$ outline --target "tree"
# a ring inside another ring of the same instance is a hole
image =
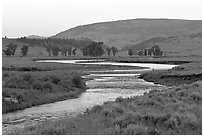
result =
[[[76,55],[76,51],[77,49],[75,47],[72,51],[72,55],[76,56],[74,55]]]
[[[110,56],[111,50],[110,46],[109,48],[108,46],[106,49],[108,56]]]
[[[114,56],[117,54],[115,53],[119,50],[114,46],[112,47],[111,48],[113,55]]]
[[[53,48],[52,46],[52,53],[54,56],[58,56],[60,50],[58,46],[54,46]]]
[[[152,49],[150,47],[148,50],[148,56],[151,56],[152,54]]]
[[[12,55],[12,51],[11,50],[7,48],[8,49],[3,49],[4,54],[7,56],[11,56]]]
[[[144,55],[147,56],[148,54],[148,52],[146,48],[144,51]]]
[[[162,56],[163,52],[163,50],[162,52],[157,44],[156,46],[154,46],[152,47],[153,55],[156,56]]]
[[[84,56],[91,56],[95,57],[98,56],[102,56],[104,53],[104,51],[102,47],[103,43],[104,42],[92,42],[89,46],[83,47],[82,50]]]
[[[28,52],[28,45],[23,45],[22,49],[21,47],[21,52],[23,56],[26,56]]]
[[[134,51],[131,49],[128,50],[128,55],[131,56],[134,54]]]
[[[63,46],[61,49],[61,51],[62,55],[67,56],[68,48],[67,46]]]
[[[8,44],[6,49],[3,49],[3,53],[4,52],[6,56],[14,56],[15,54],[16,48],[17,50],[17,45],[14,44],[14,43],[10,43]]]
[[[138,53],[139,56],[143,56],[144,54],[145,53],[141,50],[139,50]]]
[[[68,47],[68,55],[71,56],[72,52],[72,47]]]
[[[49,54],[49,56],[51,56],[52,50],[52,43],[51,43],[47,41],[42,44],[46,47],[46,49]]]

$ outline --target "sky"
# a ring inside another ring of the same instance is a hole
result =
[[[6,36],[10,38],[15,38],[24,36],[35,35],[46,36],[46,37],[54,35],[62,31],[81,25],[89,24],[93,23],[111,21],[131,19],[142,18],[162,18],[177,19],[202,20],[202,0],[3,0],[2,5],[2,36]]]

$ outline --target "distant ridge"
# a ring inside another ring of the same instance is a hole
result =
[[[47,37],[35,35],[30,35],[25,38],[34,39],[46,39]]]
[[[170,19],[160,18],[156,19],[142,18],[137,18],[139,19],[134,19],[122,20],[114,21],[102,22],[84,25],[82,25],[69,29],[52,36],[52,38],[80,38],[82,37],[91,39],[95,41],[102,41],[108,46],[115,46],[119,48],[123,48],[122,47],[134,45],[143,41],[151,37],[162,36],[170,36],[188,34],[194,32],[202,32],[202,22],[201,20],[197,20],[175,19]]]

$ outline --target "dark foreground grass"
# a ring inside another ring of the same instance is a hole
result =
[[[27,72],[9,71],[3,72],[2,83],[2,112],[5,113],[14,111],[37,105],[54,102],[62,100],[74,98],[78,97],[81,93],[85,91],[86,87],[85,86],[85,82],[81,77],[80,75],[76,73],[72,73],[61,70],[57,70],[59,71],[41,72]]]
[[[201,92],[202,85],[202,81],[197,81],[192,84],[188,85],[184,85],[160,91],[155,90],[143,96],[138,97],[134,97],[126,99],[119,98],[114,102],[108,102],[101,106],[96,106],[90,110],[87,110],[84,115],[79,115],[74,118],[64,118],[60,120],[56,121],[48,121],[40,125],[28,127],[14,132],[11,134],[79,134],[125,134],[125,135],[142,134],[202,134],[202,90]]]

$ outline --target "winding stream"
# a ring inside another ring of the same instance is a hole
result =
[[[3,133],[7,133],[12,130],[35,124],[42,122],[46,120],[53,120],[62,117],[66,115],[71,116],[75,116],[80,113],[83,113],[86,109],[91,108],[95,105],[101,105],[107,101],[114,101],[117,97],[121,97],[125,98],[134,96],[138,96],[142,95],[146,92],[148,92],[153,89],[163,89],[167,87],[142,80],[137,78],[142,72],[151,70],[152,69],[156,70],[159,69],[170,69],[178,65],[157,64],[141,63],[126,63],[106,62],[102,60],[90,60],[91,62],[86,62],[89,60],[44,60],[42,61],[36,61],[39,62],[68,63],[78,64],[95,65],[110,65],[129,66],[133,66],[133,69],[129,70],[109,70],[93,71],[89,71],[90,74],[82,77],[85,78],[92,78],[86,82],[88,88],[86,92],[82,93],[79,98],[62,101],[57,102],[33,107],[18,111],[10,113],[4,114],[2,116],[3,121],[2,128]],[[150,69],[134,69],[134,66],[147,67]]]

